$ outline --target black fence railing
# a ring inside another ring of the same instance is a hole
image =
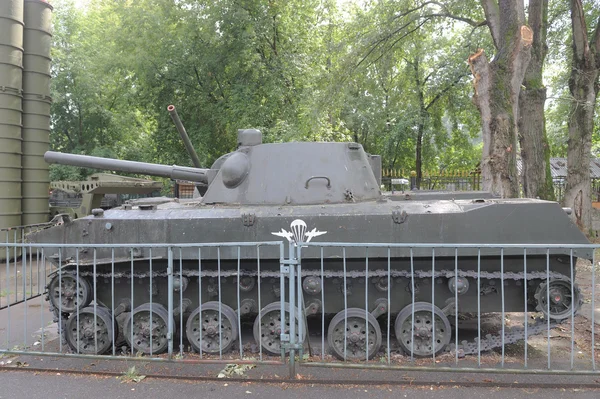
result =
[[[477,171],[453,171],[449,172],[424,173],[420,183],[420,190],[449,191],[477,191],[481,190],[481,174]],[[412,188],[417,186],[416,177],[412,176],[404,177],[403,171],[391,170],[384,170],[382,178],[382,183],[385,191],[411,190]]]
[[[553,178],[553,182],[556,199],[558,202],[562,202],[565,193],[566,187],[566,177],[557,177]],[[591,178],[591,196],[592,202],[600,202],[600,179],[596,178]]]
[[[459,171],[456,172],[424,174],[420,184],[420,190],[452,191],[478,191],[482,190],[481,172],[475,171]],[[385,191],[397,191],[410,190],[416,186],[416,178],[408,176],[401,171],[389,170],[385,170],[382,179],[382,183]],[[554,177],[553,182],[556,201],[562,202],[565,193],[566,185],[566,177]],[[591,178],[591,196],[593,202],[600,202],[600,179],[596,178]]]

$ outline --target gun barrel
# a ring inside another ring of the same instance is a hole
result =
[[[197,154],[182,123],[179,117],[174,105],[169,105],[167,108],[185,146],[187,151],[191,158],[193,165],[197,168],[202,168]]]
[[[171,166],[132,161],[120,160],[92,156],[60,153],[59,152],[47,151],[44,156],[45,162],[53,164],[58,164],[106,170],[157,176],[180,180],[185,180],[200,183],[208,184],[208,175],[211,169],[204,169],[188,167],[184,167],[175,165]]]

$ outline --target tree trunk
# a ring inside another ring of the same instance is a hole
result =
[[[521,85],[530,57],[530,49],[533,38],[531,29],[524,25],[524,2],[516,0],[481,0],[497,51],[492,62],[488,62],[483,49],[469,57],[469,62],[474,79],[474,101],[481,114],[483,142],[483,150],[481,167],[483,190],[489,191],[502,197],[519,197],[519,184],[516,163],[518,108]]]
[[[423,175],[422,166],[422,157],[423,137],[424,137],[426,121],[428,117],[428,113],[425,104],[424,84],[421,78],[420,61],[418,56],[411,64],[413,68],[414,72],[415,83],[419,106],[419,117],[417,129],[415,166],[416,172],[416,178],[415,185],[417,189],[420,189]]]
[[[546,89],[543,83],[542,71],[547,50],[546,40],[547,24],[548,0],[529,0],[529,25],[533,32],[533,40],[531,54],[531,59],[525,74],[519,98],[518,136],[521,149],[522,168],[521,172],[524,197],[554,200],[555,198],[549,160],[550,156],[550,150],[546,132],[544,108],[546,97]]]
[[[569,86],[572,98],[570,117],[568,123],[569,136],[567,165],[568,171],[564,200],[565,206],[573,208],[573,217],[580,228],[585,231],[591,228],[591,182],[590,175],[591,141],[593,129],[593,123],[599,80],[600,58],[598,54],[600,50],[600,19],[597,25],[593,37],[589,43],[587,29],[581,0],[571,0],[571,10],[573,45],[573,55],[571,75],[569,81]]]
[[[423,127],[424,126],[420,125],[417,135],[416,150],[416,180],[415,185],[417,189],[421,189],[422,173],[422,153],[423,131]]]

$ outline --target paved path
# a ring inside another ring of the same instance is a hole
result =
[[[26,371],[2,371],[0,375],[0,398],[22,399],[51,398],[85,398],[89,399],[102,398],[141,398],[145,399],[177,397],[192,398],[230,399],[234,398],[289,399],[302,398],[359,399],[409,398],[418,399],[422,398],[441,397],[449,399],[511,399],[521,399],[525,394],[529,399],[596,398],[600,397],[600,390],[556,389],[528,389],[473,387],[439,387],[425,386],[417,387],[395,386],[352,386],[287,384],[267,384],[256,382],[241,383],[224,381],[212,382],[199,382],[145,379],[139,383],[123,383],[115,377],[106,377],[67,375],[57,375],[57,373],[34,373]]]
[[[48,302],[41,296],[0,311],[0,348],[4,349],[8,349],[29,347],[33,350],[41,350],[42,336],[42,325],[44,328],[44,343],[47,343],[58,338],[56,323],[52,323],[53,316],[48,309]]]

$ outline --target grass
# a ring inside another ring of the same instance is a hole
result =
[[[138,383],[142,381],[147,376],[143,375],[140,375],[137,371],[135,366],[133,366],[128,368],[126,372],[121,376],[116,378],[121,379],[121,383]]]
[[[218,373],[217,378],[226,378],[236,376],[242,376],[248,371],[256,367],[256,365],[252,364],[235,364],[227,364],[225,368]]]

